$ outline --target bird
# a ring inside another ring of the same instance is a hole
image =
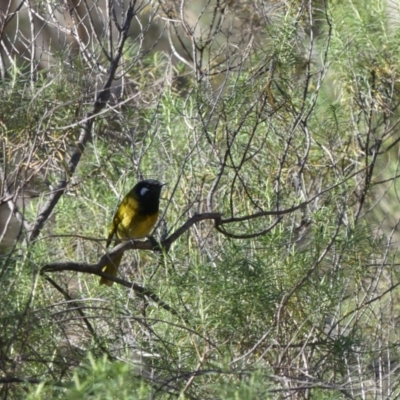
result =
[[[115,235],[115,246],[121,243],[123,240],[143,238],[149,235],[154,227],[157,221],[159,213],[159,205],[161,190],[165,184],[153,179],[147,179],[139,182],[128,192],[119,205],[111,223],[106,244],[107,249]],[[123,253],[113,259],[110,263],[103,267],[102,272],[116,277]],[[100,283],[108,286],[112,286],[113,282],[101,276]]]

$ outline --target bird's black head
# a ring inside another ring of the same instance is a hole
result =
[[[153,179],[149,179],[138,182],[134,187],[133,191],[137,200],[139,201],[140,208],[143,213],[149,215],[153,214],[158,212],[159,206],[159,200],[162,186],[166,185],[165,184]]]

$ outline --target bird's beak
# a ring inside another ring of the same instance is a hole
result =
[[[161,182],[159,186],[162,187],[166,185],[168,183],[164,182]]]

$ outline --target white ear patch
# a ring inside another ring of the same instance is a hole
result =
[[[143,196],[150,190],[146,187],[143,187],[140,191],[140,195]]]

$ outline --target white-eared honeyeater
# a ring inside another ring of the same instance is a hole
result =
[[[159,213],[159,202],[161,189],[164,184],[156,180],[148,179],[139,182],[133,188],[122,200],[117,209],[110,227],[106,246],[108,248],[115,234],[115,245],[120,244],[123,240],[143,238],[149,235],[157,221]],[[113,276],[117,275],[118,268],[123,254],[121,254],[104,267],[102,271]],[[113,282],[105,278],[101,277],[100,284],[104,284],[111,286]]]

